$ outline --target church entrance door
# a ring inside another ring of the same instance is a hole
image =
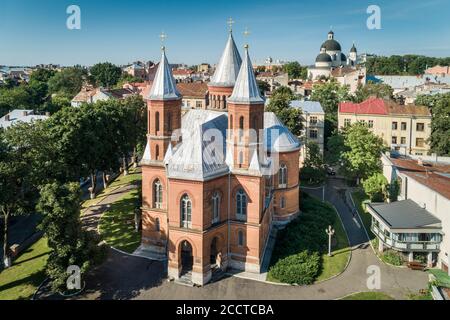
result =
[[[181,266],[182,264],[181,272],[181,276],[182,276],[191,272],[192,272],[193,264],[193,259],[192,248],[191,244],[187,241],[186,240],[181,243]]]

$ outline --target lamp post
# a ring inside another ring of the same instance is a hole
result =
[[[335,230],[331,227],[333,226],[329,225],[328,229],[325,230],[325,231],[327,234],[329,238],[328,252],[328,256],[332,257],[331,256],[331,239],[335,232]]]

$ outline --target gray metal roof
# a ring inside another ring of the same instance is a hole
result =
[[[231,31],[226,45],[226,46],[217,66],[214,74],[211,80],[210,85],[215,86],[232,87],[235,83],[241,66],[242,60],[233,38]]]
[[[412,200],[410,199],[394,202],[388,204],[384,203],[371,203],[367,205],[392,228],[397,229],[433,228],[441,228],[441,221],[425,209],[421,207]]]
[[[149,100],[174,100],[181,99],[182,97],[177,88],[176,83],[173,77],[172,71],[167,59],[164,48],[163,47],[161,61],[160,63],[154,79],[153,84],[148,96],[146,98]]]
[[[231,159],[231,149],[227,150],[226,139],[226,133],[228,126],[228,113],[208,110],[191,109],[182,118],[182,138],[180,143],[173,148],[169,148],[165,156],[164,161],[167,167],[169,177],[201,181],[228,173],[233,166]],[[266,112],[264,115],[264,125],[265,129],[264,136],[265,141],[264,145],[265,149],[274,152],[288,152],[300,149],[300,142],[281,122],[274,113]],[[258,172],[262,164],[258,163],[257,157],[253,154],[250,166],[249,171]],[[215,141],[220,142],[222,147],[213,149],[210,145],[212,135]],[[151,161],[151,155],[148,145],[144,154],[143,161]]]
[[[320,53],[316,58],[315,62],[332,62],[332,60],[329,54],[325,53]]]
[[[227,101],[232,103],[241,104],[249,104],[264,103],[264,99],[261,95],[259,88],[257,84],[254,72],[248,51],[248,46],[245,51],[245,56],[232,94]]]
[[[20,122],[27,123],[31,123],[35,121],[48,119],[49,117],[45,115],[38,115],[34,114],[33,110],[23,110],[15,109],[4,116],[0,118],[0,128],[4,128],[5,129],[10,127],[11,126]],[[9,116],[9,120],[6,120],[7,116]]]
[[[290,103],[290,106],[297,109],[301,109],[304,112],[311,113],[324,114],[324,111],[320,103],[321,102],[313,101],[292,100]]]

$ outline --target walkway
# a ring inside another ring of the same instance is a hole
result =
[[[88,284],[84,296],[78,298],[87,299],[207,299],[227,300],[234,299],[248,300],[253,299],[336,299],[355,292],[368,291],[367,282],[370,275],[366,273],[369,266],[378,266],[380,271],[381,291],[398,299],[405,299],[408,293],[416,293],[421,289],[426,288],[428,279],[427,273],[391,267],[381,262],[372,251],[361,223],[354,220],[351,209],[345,204],[342,194],[346,194],[338,191],[344,186],[337,180],[333,179],[327,184],[326,197],[338,210],[348,234],[353,250],[351,262],[343,274],[333,279],[309,286],[295,286],[277,285],[229,276],[217,282],[209,284],[201,288],[181,286],[165,280],[165,264],[163,263],[110,251],[108,261],[91,274],[86,280]]]

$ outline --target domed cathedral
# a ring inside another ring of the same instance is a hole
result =
[[[258,89],[250,57],[248,45],[242,62],[231,34],[211,84],[212,92],[221,92],[226,98],[220,108],[212,108],[208,110],[192,109],[181,117],[181,96],[177,90],[164,50],[152,88],[147,98],[148,114],[148,141],[141,164],[143,177],[142,188],[143,195],[142,214],[142,249],[156,259],[168,259],[168,274],[170,278],[202,285],[210,281],[212,277],[228,268],[260,273],[264,261],[268,261],[266,250],[273,226],[287,223],[299,214],[299,158],[300,142],[273,113],[264,112],[264,100]]]
[[[318,54],[315,61],[315,65],[308,68],[308,78],[311,80],[315,80],[321,77],[330,77],[332,70],[336,68],[340,68],[346,66],[351,66],[353,67],[357,65],[357,53],[355,45],[353,44],[348,57],[342,52],[342,48],[339,42],[334,39],[334,31],[329,31],[327,40],[321,45],[319,56]]]
[[[242,60],[234,40],[231,28],[230,28],[228,40],[222,55],[216,67],[215,72],[208,85],[209,93],[209,104],[208,109],[215,110],[227,110],[227,98],[231,95],[241,66]]]

